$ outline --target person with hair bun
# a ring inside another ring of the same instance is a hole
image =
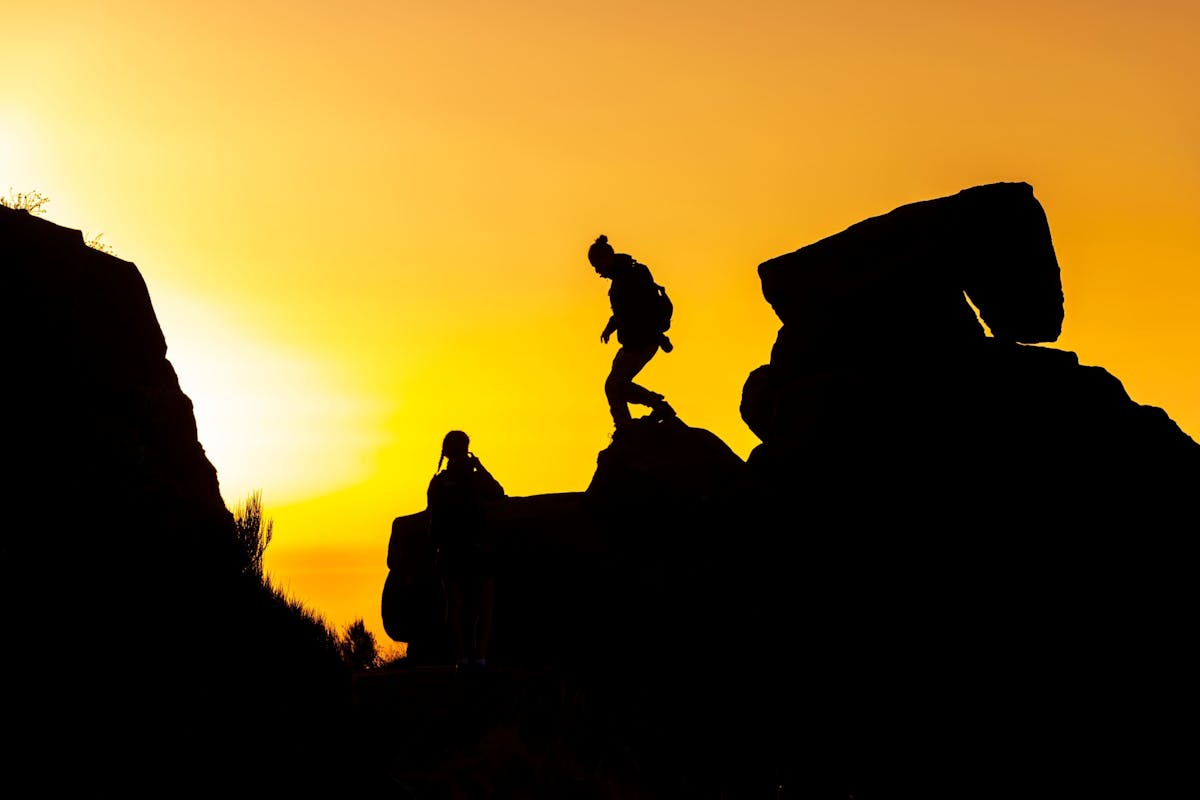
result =
[[[648,268],[628,254],[615,252],[606,235],[601,234],[588,248],[587,257],[596,273],[612,282],[608,293],[612,313],[601,335],[601,341],[606,344],[615,332],[620,346],[614,358],[604,386],[605,393],[615,427],[614,436],[628,429],[633,421],[628,404],[647,405],[652,411],[645,419],[655,422],[675,416],[675,412],[663,396],[635,383],[634,379],[659,350],[669,352],[674,348],[661,328],[655,309],[660,289]]]

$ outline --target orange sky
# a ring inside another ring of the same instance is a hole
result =
[[[1046,209],[1063,273],[1067,314],[1060,346],[1115,374],[1137,402],[1163,407],[1192,438],[1200,438],[1200,47],[1200,7],[1194,2],[841,2],[476,2],[205,2],[45,0],[6,4],[0,38],[7,66],[0,78],[0,192],[37,190],[50,197],[46,218],[96,235],[140,269],[150,290],[183,389],[194,402],[201,437],[231,507],[258,488],[276,531],[265,562],[275,581],[338,627],[361,617],[386,645],[378,608],[391,518],[419,510],[446,430],[466,429],[476,452],[513,495],[584,489],[611,429],[601,387],[616,345],[600,345],[608,286],[586,265],[585,248],[599,232],[649,265],[676,301],[675,352],[652,361],[643,382],[667,395],[686,423],[714,431],[744,457],[757,442],[737,413],[747,373],[767,360],[779,323],[761,296],[756,265],[899,205],[998,180],[1028,181]]]

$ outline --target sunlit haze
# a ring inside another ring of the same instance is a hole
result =
[[[1058,346],[1116,375],[1136,402],[1162,407],[1192,438],[1200,437],[1200,4],[1189,2],[913,2],[679,1],[229,2],[48,0],[5,4],[0,36],[7,66],[0,78],[0,192],[37,190],[50,198],[45,218],[102,239],[144,275],[182,388],[194,403],[199,435],[231,508],[257,489],[276,528],[265,561],[273,580],[339,628],[359,618],[387,645],[379,611],[391,520],[422,509],[444,432],[459,427],[511,496],[585,489],[612,428],[601,388],[617,344],[601,345],[609,285],[586,264],[586,247],[600,233],[650,267],[675,300],[674,353],[657,356],[642,376],[693,426],[712,430],[744,458],[758,441],[738,416],[741,388],[750,371],[767,361],[780,323],[762,297],[756,265],[900,205],[995,181],[1028,181],[1047,212],[1063,276],[1067,316]]]

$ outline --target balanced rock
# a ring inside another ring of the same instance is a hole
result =
[[[1027,183],[997,183],[969,188],[950,196],[905,205],[796,250],[761,263],[758,268],[764,296],[784,325],[770,363],[784,369],[808,359],[826,359],[875,352],[882,343],[954,342],[981,338],[985,334],[966,298],[970,298],[995,338],[1024,343],[1054,342],[1060,334],[1064,311],[1059,269],[1045,212]]]

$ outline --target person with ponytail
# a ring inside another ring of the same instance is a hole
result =
[[[493,554],[487,534],[489,507],[506,496],[504,489],[469,449],[470,441],[465,431],[453,430],[445,435],[436,472],[426,490],[431,534],[436,556],[436,568],[445,586],[447,622],[459,669],[469,666],[486,667],[492,628],[494,593],[494,573]]]
[[[633,421],[628,404],[647,405],[652,412],[645,418],[653,423],[676,415],[662,395],[637,384],[634,379],[660,349],[670,353],[673,347],[663,328],[657,307],[660,290],[648,268],[628,254],[615,252],[606,235],[601,234],[590,246],[586,254],[597,275],[612,282],[608,292],[612,314],[601,334],[601,341],[606,345],[615,332],[620,345],[604,385],[605,393],[615,427],[614,436],[628,429]]]

